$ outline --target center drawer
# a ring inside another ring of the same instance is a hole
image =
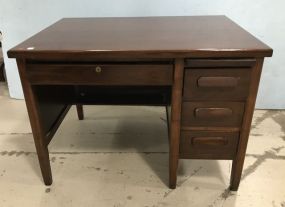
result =
[[[164,64],[156,63],[158,64],[133,63],[131,64],[27,64],[27,74],[29,81],[33,84],[58,84],[56,85],[65,84],[92,85],[135,85],[145,85],[149,86],[162,85],[171,85],[173,80],[173,66],[170,64]]]

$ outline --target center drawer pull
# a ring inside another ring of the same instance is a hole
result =
[[[200,77],[197,82],[199,88],[200,87],[231,87],[229,88],[237,87],[238,83],[238,77]]]
[[[101,73],[102,69],[100,66],[96,66],[95,71],[97,73]]]
[[[223,118],[232,116],[233,112],[232,109],[228,108],[196,108],[194,112],[195,116],[195,117],[200,118]]]
[[[194,137],[191,139],[192,145],[196,146],[201,145],[218,146],[224,146],[228,144],[228,139],[225,137]]]

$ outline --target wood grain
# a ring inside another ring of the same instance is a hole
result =
[[[231,132],[209,131],[181,131],[180,148],[180,158],[195,159],[233,159],[236,153],[237,145],[239,137],[239,133],[235,132]]]
[[[244,101],[247,99],[249,88],[250,82],[251,68],[215,68],[211,69],[207,68],[187,68],[185,71],[183,101],[205,101],[216,100],[223,101],[221,100],[230,101]]]
[[[200,146],[202,145],[206,146],[204,145],[211,146],[223,146],[228,144],[228,139],[225,137],[220,136],[212,137],[214,136],[210,136],[208,137],[193,137],[192,140],[192,145],[195,146]]]
[[[237,150],[237,153],[233,160],[231,176],[230,187],[231,190],[235,191],[238,189],[242,173],[242,172],[245,156],[251,125],[256,99],[258,88],[259,83],[264,59],[263,58],[259,58],[253,70],[252,69],[251,80],[250,90],[249,93],[250,93],[245,106],[245,114],[243,118],[242,128],[241,130],[239,142]]]
[[[184,60],[182,59],[176,59],[175,61],[174,72],[174,80],[172,88],[171,109],[171,115],[170,120],[171,118],[170,127],[170,142],[169,163],[169,187],[173,189],[176,188],[177,172],[178,163],[179,155],[179,150],[180,130],[181,114],[182,92],[183,82],[184,64]]]
[[[83,119],[82,104],[103,104],[160,105],[168,107],[167,116],[169,126],[169,188],[176,188],[178,159],[228,159],[233,160],[230,189],[237,190],[240,182],[253,112],[262,68],[263,58],[272,55],[273,50],[247,32],[225,16],[197,16],[195,17],[133,17],[111,18],[64,18],[8,51],[8,56],[16,58],[22,84],[40,166],[45,184],[50,186],[52,179],[48,149],[47,147],[71,105],[76,103],[79,119]]]
[[[83,120],[84,119],[84,115],[83,106],[82,104],[76,104],[76,108],[78,117],[79,120]]]
[[[27,76],[30,82],[35,85],[171,85],[173,78],[173,66],[170,64],[29,64],[27,67]]]
[[[181,57],[197,57],[201,56],[210,57],[233,57],[244,56],[251,57],[272,55],[272,49],[257,39],[225,16],[187,16],[183,17],[149,17],[95,18],[65,18],[50,26],[14,48],[8,52],[8,57],[44,58],[48,56],[54,59],[64,58],[66,56],[72,57],[72,59],[80,59],[84,56],[89,58],[99,56],[119,57],[118,55],[131,57],[135,56],[164,57],[176,58]]]
[[[196,108],[194,111],[194,116],[199,119],[205,119],[228,118],[232,116],[233,114],[233,110],[230,108]]]
[[[49,158],[49,154],[47,146],[47,142],[45,138],[44,132],[41,119],[39,115],[38,102],[31,85],[30,84],[27,79],[26,74],[25,60],[23,59],[17,59],[17,63],[23,89],[27,108],[34,139],[36,149],[41,170],[44,182],[47,186],[52,184],[52,176],[50,163]]]
[[[197,82],[198,86],[198,87],[217,88],[230,88],[237,87],[238,83],[238,78],[234,77],[222,77],[217,76],[215,77],[200,77]]]
[[[249,68],[255,65],[256,60],[253,58],[242,58],[244,59],[231,58],[225,59],[221,58],[217,58],[213,59],[214,58],[210,58],[204,59],[206,58],[201,59],[197,58],[187,58],[185,61],[185,68],[222,68],[227,67],[234,68],[247,67]]]
[[[241,127],[244,111],[244,103],[238,102],[183,102],[182,107],[182,118],[181,122],[182,126],[211,127]]]

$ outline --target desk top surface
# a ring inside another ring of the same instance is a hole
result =
[[[231,56],[272,56],[272,49],[257,39],[225,16],[190,16],[188,17],[148,17],[92,18],[64,18],[33,36],[7,52],[9,57],[24,58],[34,58],[48,56],[67,56],[68,54],[87,55],[114,55],[123,54],[128,55],[133,54],[140,55],[140,54],[174,56],[220,56],[224,55]]]

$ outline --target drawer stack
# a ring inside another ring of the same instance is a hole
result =
[[[239,134],[242,124],[244,113],[245,102],[249,94],[249,90],[252,68],[255,64],[255,59],[187,59],[185,62],[184,79],[182,108],[181,121],[180,154],[180,158],[203,159],[233,159],[236,153],[239,138]]]

